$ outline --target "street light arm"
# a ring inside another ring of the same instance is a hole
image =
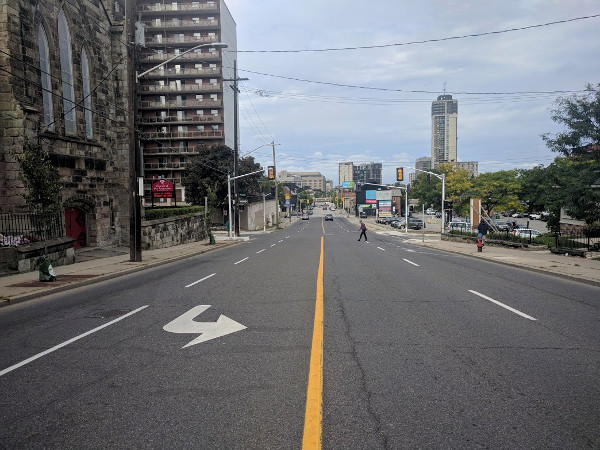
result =
[[[259,173],[263,172],[264,174],[264,170],[258,170],[247,174],[241,175],[234,177],[230,177],[230,180],[233,180],[245,177]]]
[[[215,42],[213,43],[208,43],[200,44],[185,51],[180,53],[173,57],[145,71],[139,74],[136,73],[136,81],[140,81],[138,79],[153,71],[169,63],[174,60],[179,58],[184,55],[199,48],[209,47],[216,48],[227,48],[228,44],[220,42]]]

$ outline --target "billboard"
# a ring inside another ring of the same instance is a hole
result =
[[[377,191],[373,190],[367,190],[365,193],[365,202],[368,204],[376,204],[377,200]]]
[[[342,188],[345,189],[354,189],[355,187],[355,182],[351,181],[343,181],[342,184]]]

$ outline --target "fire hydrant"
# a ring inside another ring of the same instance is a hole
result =
[[[483,236],[480,232],[477,236],[477,246],[478,252],[482,252],[482,251],[484,244],[483,240]]]

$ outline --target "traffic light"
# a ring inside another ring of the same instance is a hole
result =
[[[396,169],[397,181],[403,181],[403,167],[400,167]]]
[[[268,166],[268,179],[274,180],[275,178],[274,166]]]

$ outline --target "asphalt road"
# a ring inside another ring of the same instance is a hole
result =
[[[319,262],[323,248],[322,448],[331,449],[475,448],[600,448],[600,288],[414,246],[404,236],[392,237],[367,233],[370,242],[357,242],[358,230],[341,216],[323,224],[319,210],[309,221],[296,220],[288,230],[257,236],[240,245],[88,287],[0,309],[0,448],[133,448],[296,449],[302,447],[309,373],[314,367],[313,325],[319,297]]]

